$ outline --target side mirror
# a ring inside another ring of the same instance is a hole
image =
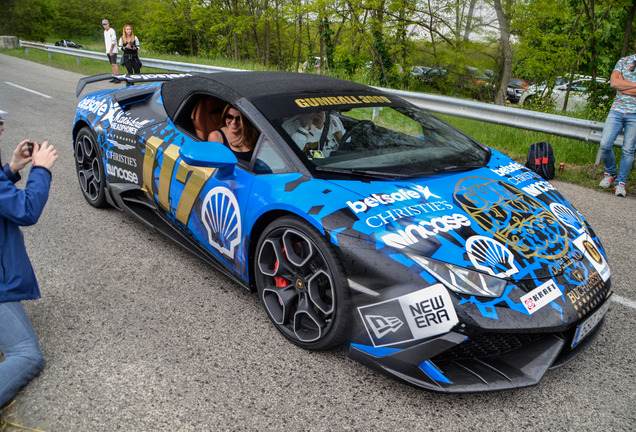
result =
[[[233,175],[234,168],[238,161],[232,151],[220,142],[208,142],[186,141],[179,150],[179,153],[185,163],[189,165],[210,168],[218,168],[221,177],[227,177]]]

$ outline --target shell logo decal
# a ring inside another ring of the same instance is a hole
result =
[[[209,244],[226,256],[233,258],[236,247],[240,242],[241,238],[241,222],[239,206],[233,193],[226,187],[219,186],[212,189],[208,192],[203,201],[201,214],[203,223],[207,231]]]
[[[469,257],[474,266],[479,269],[485,271],[494,276],[501,277],[511,276],[519,271],[515,264],[512,253],[502,244],[496,240],[481,236],[474,236],[469,239],[466,245]]]

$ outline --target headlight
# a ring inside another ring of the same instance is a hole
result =
[[[498,278],[464,268],[426,258],[416,255],[409,255],[409,258],[421,266],[449,289],[457,293],[488,297],[500,297],[503,293],[507,284],[506,280]]]

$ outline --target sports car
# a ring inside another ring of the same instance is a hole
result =
[[[438,392],[474,392],[517,388],[537,384],[549,369],[564,365],[585,349],[599,332],[610,303],[610,272],[603,246],[585,219],[553,186],[502,153],[488,147],[391,92],[325,76],[290,72],[236,72],[122,75],[114,78],[132,85],[88,93],[79,101],[72,130],[75,163],[81,192],[92,207],[112,206],[131,214],[183,246],[247,289],[255,292],[276,329],[291,342],[310,351],[345,347],[351,358],[411,385]],[[251,124],[258,134],[251,158],[241,158],[224,143],[208,141],[211,132],[229,124],[222,113],[230,106],[241,114],[229,118]],[[77,91],[79,96],[87,84],[113,78],[112,74],[81,78]]]

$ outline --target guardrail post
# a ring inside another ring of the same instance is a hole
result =
[[[77,65],[80,66],[81,61],[81,57],[77,56],[76,59],[77,61]]]
[[[48,54],[49,60],[52,60],[52,54],[49,50]]]

